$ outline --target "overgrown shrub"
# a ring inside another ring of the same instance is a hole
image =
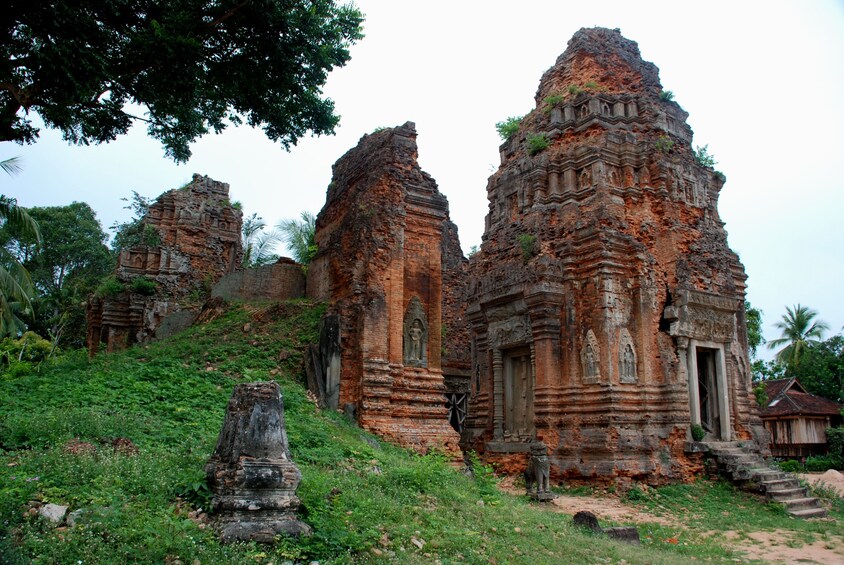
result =
[[[146,296],[151,296],[155,294],[157,290],[157,284],[156,282],[145,277],[136,277],[131,280],[130,289],[132,292]]]
[[[584,91],[577,85],[572,84],[568,86],[567,91],[569,95],[573,96],[573,97],[578,95]]]
[[[844,426],[838,426],[840,427],[827,429],[825,433],[827,438],[830,455],[836,456],[844,458]]]
[[[673,100],[674,96],[673,92],[669,90],[664,90],[659,93],[659,98],[664,101],[669,101]]]
[[[542,133],[538,134],[529,133],[527,136],[528,150],[530,155],[532,156],[546,149],[549,145],[549,141],[546,134]]]
[[[520,234],[517,239],[522,252],[522,257],[525,262],[529,261],[536,253],[536,236],[529,234]]]
[[[10,338],[6,338],[0,341],[0,361],[4,366],[9,367],[17,363],[37,364],[48,358],[53,350],[52,343],[31,331],[25,332],[19,339]]]
[[[817,456],[811,456],[806,459],[805,468],[807,472],[824,472],[830,469],[837,469],[842,468],[842,458],[834,455],[819,455]]]
[[[509,141],[518,132],[520,124],[524,116],[514,116],[506,119],[506,120],[496,123],[495,127],[502,140]]]
[[[105,279],[102,282],[98,287],[95,294],[100,297],[112,297],[118,295],[126,290],[126,286],[114,276],[110,276]]]
[[[655,144],[656,149],[661,152],[665,154],[670,153],[673,148],[674,144],[673,140],[666,136],[660,136],[657,140]]]
[[[692,424],[690,429],[692,437],[694,441],[702,441],[705,436],[705,430],[701,425],[697,424]]]
[[[553,108],[561,103],[565,100],[565,95],[561,94],[556,94],[548,96],[544,99],[544,103],[546,106],[545,111],[546,113],[550,112]]]
[[[708,152],[708,144],[703,146],[697,146],[694,151],[694,157],[697,164],[704,167],[710,168],[714,167],[717,163],[713,155]]]
[[[781,461],[777,462],[777,466],[784,472],[795,473],[802,471],[802,467],[799,461],[791,459],[792,460]]]

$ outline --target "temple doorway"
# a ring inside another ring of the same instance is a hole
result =
[[[534,395],[534,381],[530,349],[529,347],[521,347],[504,351],[504,431],[511,436],[529,439],[534,434],[534,411],[533,407]]]
[[[697,357],[699,409],[700,413],[700,424],[706,432],[713,435],[717,438],[721,438],[720,419],[718,400],[720,396],[718,389],[718,380],[716,374],[716,350],[698,349],[696,353]]]

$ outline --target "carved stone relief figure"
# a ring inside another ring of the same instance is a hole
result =
[[[582,373],[583,383],[587,384],[598,383],[600,380],[600,351],[598,342],[593,331],[590,329],[587,333],[581,353]]]
[[[638,381],[637,370],[637,361],[634,344],[631,336],[628,330],[625,328],[620,331],[618,361],[620,380],[621,383],[634,383]]]
[[[428,328],[426,315],[419,299],[414,296],[411,300],[405,315],[404,324],[404,364],[410,366],[423,367],[427,366],[427,350]]]
[[[579,188],[582,189],[591,188],[592,184],[591,166],[587,166],[580,172],[579,177]]]
[[[614,186],[617,187],[621,186],[621,182],[620,173],[618,167],[612,166],[614,167],[610,167],[609,174],[609,182],[610,186]]]
[[[639,179],[641,186],[646,187],[651,186],[651,178],[649,169],[646,165],[640,169]]]

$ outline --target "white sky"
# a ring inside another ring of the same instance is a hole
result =
[[[836,334],[844,325],[841,296],[844,271],[844,183],[841,171],[844,123],[844,2],[834,0],[669,2],[591,1],[442,1],[359,0],[356,4],[366,15],[365,38],[352,48],[349,65],[332,73],[324,92],[334,100],[342,120],[335,136],[304,139],[288,153],[268,141],[260,130],[230,129],[220,136],[208,135],[192,146],[193,158],[183,166],[164,159],[161,144],[146,137],[142,126],[106,146],[69,147],[55,131],[44,130],[35,146],[0,144],[0,159],[21,155],[24,172],[14,178],[0,177],[0,191],[25,206],[65,205],[75,200],[89,202],[105,227],[130,217],[121,200],[135,190],[149,198],[185,183],[196,172],[230,184],[232,199],[242,201],[245,214],[256,212],[270,223],[322,208],[333,163],[363,135],[380,126],[395,126],[409,120],[417,123],[420,166],[434,177],[450,202],[451,217],[458,225],[464,251],[480,242],[487,207],[486,180],[499,165],[496,121],[532,110],[539,78],[564,50],[572,34],[581,27],[616,27],[639,44],[643,57],[659,66],[661,82],[689,114],[697,145],[708,144],[727,180],[718,206],[733,249],[739,253],[749,276],[748,299],[763,310],[766,338],[778,337],[772,325],[784,312],[785,306],[800,302],[817,310]]]

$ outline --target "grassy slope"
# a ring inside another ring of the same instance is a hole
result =
[[[65,359],[30,376],[0,377],[0,562],[114,563],[121,562],[256,563],[317,559],[323,563],[352,561],[545,563],[582,562],[672,563],[689,559],[731,560],[737,556],[711,536],[688,532],[682,543],[664,543],[676,536],[677,528],[645,525],[643,547],[622,545],[572,529],[569,516],[546,511],[522,499],[502,494],[482,467],[474,480],[464,476],[437,455],[419,456],[378,441],[334,413],[317,411],[300,384],[301,345],[314,340],[322,307],[301,301],[278,305],[245,305],[230,308],[224,315],[165,342],[86,360],[82,355]],[[219,545],[211,532],[188,519],[188,511],[207,502],[202,469],[214,446],[228,397],[235,382],[276,378],[283,387],[291,451],[304,476],[298,492],[315,535],[300,541],[281,539],[273,547],[250,544]],[[714,529],[725,505],[733,509],[738,500],[751,509],[734,519],[772,529],[795,526],[779,509],[761,507],[724,486],[701,484],[673,487],[638,497],[638,503],[660,512],[686,514],[690,523]],[[81,526],[57,529],[24,514],[30,500],[60,503],[91,512]],[[109,443],[116,437],[129,437],[140,450],[134,457],[115,453]],[[72,454],[64,447],[74,438],[94,444],[95,452]],[[797,525],[811,536],[839,526],[840,521],[827,525]]]

